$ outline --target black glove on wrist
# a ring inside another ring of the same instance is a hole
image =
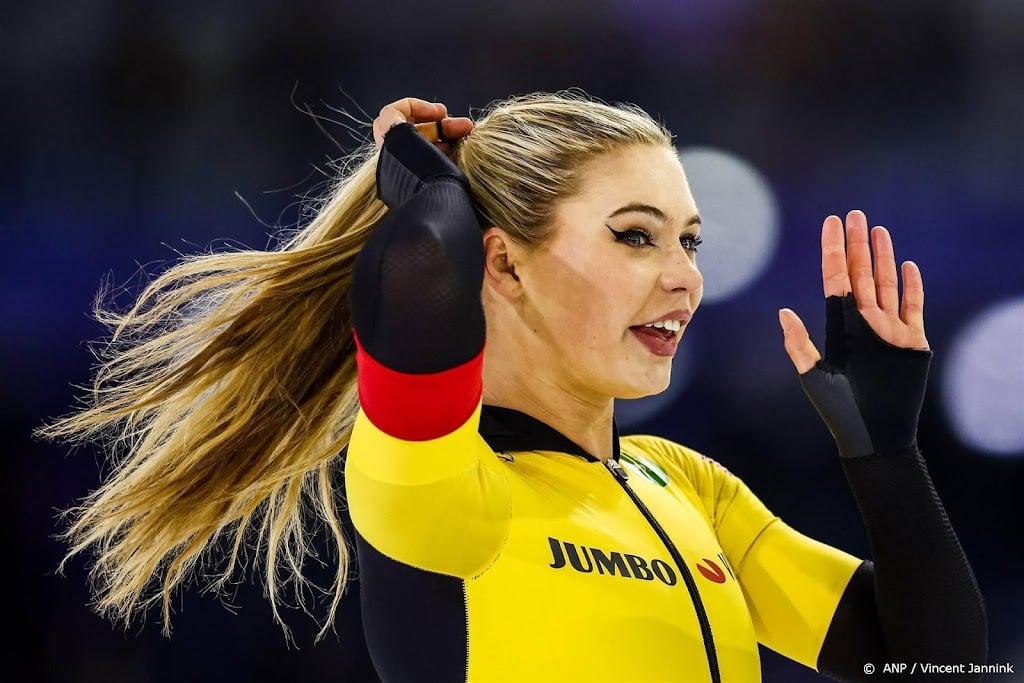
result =
[[[422,137],[412,124],[406,122],[393,126],[385,135],[378,162],[376,176],[377,197],[393,210],[416,194],[425,183],[438,178],[451,177],[464,184],[469,189],[468,180],[458,167],[434,145]]]
[[[802,386],[834,437],[842,458],[855,458],[877,453],[894,453],[915,444],[918,421],[926,387],[928,371],[932,354],[930,350],[905,349],[891,345],[877,336],[857,309],[854,296],[849,294],[843,297],[831,296],[826,298],[826,336],[824,357],[810,370],[800,376]]]

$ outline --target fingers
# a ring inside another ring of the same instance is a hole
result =
[[[810,339],[805,326],[801,319],[790,309],[784,308],[779,310],[779,321],[784,333],[784,346],[798,373],[803,374],[811,369],[822,357]]]
[[[822,255],[822,273],[824,292],[825,296],[844,296],[851,291],[845,247],[845,237],[842,223],[838,216],[833,215],[826,218],[822,227],[821,243]]]
[[[393,109],[402,115],[405,121],[409,121],[414,123],[427,120],[436,120],[447,115],[447,110],[444,104],[429,102],[418,98],[406,97],[384,106],[380,112],[383,116],[387,110]]]
[[[388,130],[395,125],[405,122],[436,121],[447,115],[447,110],[445,105],[416,98],[407,97],[383,106],[373,124],[373,132],[375,141],[378,147],[383,143],[383,139]]]
[[[854,210],[847,213],[846,228],[847,258],[848,271],[853,293],[857,302],[858,309],[873,308],[878,307],[872,264],[866,215],[862,211]]]
[[[876,297],[878,305],[883,311],[896,315],[899,310],[899,298],[897,273],[893,245],[890,234],[884,227],[877,226],[871,230],[871,245],[874,256],[874,280]]]
[[[847,213],[845,229],[837,216],[828,216],[822,227],[822,274],[825,296],[843,296],[853,291],[858,309],[875,333],[886,342],[902,348],[928,349],[923,320],[924,293],[921,274],[915,263],[909,261],[902,263],[902,275],[898,274],[891,235],[886,228],[877,225],[869,231],[866,217],[862,211],[854,210]],[[817,351],[798,353],[805,345],[798,334],[791,343],[789,327],[796,325],[797,317],[786,309],[780,312],[780,319],[787,336],[786,347],[798,368],[812,366],[811,355],[817,356]],[[902,278],[902,293],[899,285]]]
[[[902,264],[903,295],[899,318],[913,330],[920,333],[923,338],[924,330],[923,312],[924,308],[924,292],[922,275],[917,265],[911,261],[907,261]]]
[[[375,142],[378,147],[383,144],[384,135],[394,126],[400,123],[409,122],[415,125],[418,132],[428,140],[440,146],[447,152],[447,142],[467,135],[473,128],[472,120],[465,117],[448,118],[447,106],[442,103],[433,103],[422,99],[407,97],[384,106],[373,123],[373,131]]]
[[[417,131],[429,141],[435,143],[452,141],[468,134],[473,128],[473,121],[466,117],[455,117],[453,118],[445,118],[435,122],[419,123],[415,124]],[[438,130],[439,123],[443,129]]]

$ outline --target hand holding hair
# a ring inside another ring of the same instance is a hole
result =
[[[385,134],[396,125],[406,122],[414,124],[415,128],[424,138],[440,147],[446,154],[449,150],[449,143],[469,134],[473,128],[473,121],[466,117],[448,117],[446,104],[432,103],[418,98],[406,97],[384,106],[373,123],[373,132],[376,145],[382,147]]]

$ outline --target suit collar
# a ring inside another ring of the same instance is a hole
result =
[[[549,425],[529,415],[513,409],[483,404],[481,411],[479,432],[491,449],[497,452],[506,451],[524,451],[539,450],[563,452],[593,461],[599,460],[580,446]],[[617,428],[613,419],[612,444],[613,458],[617,461],[619,457],[619,436]]]

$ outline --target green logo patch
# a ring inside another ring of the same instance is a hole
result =
[[[635,473],[661,486],[667,486],[669,479],[667,473],[656,463],[645,458],[620,451],[620,461]]]

